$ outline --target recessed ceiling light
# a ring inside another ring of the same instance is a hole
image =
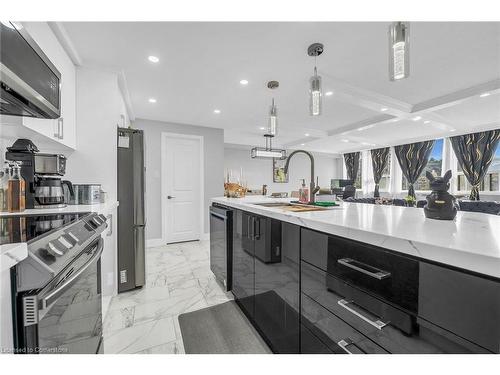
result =
[[[422,119],[422,117],[420,116],[416,116],[412,118],[412,121],[418,121]]]
[[[427,124],[428,124],[432,121],[429,120],[426,120],[422,123]]]
[[[151,55],[152,56],[148,56],[148,60],[153,63],[157,63],[159,62],[159,58],[155,56]]]
[[[246,85],[250,82],[249,81],[245,79],[241,79],[243,80],[240,80],[240,84],[242,85]]]
[[[349,143],[349,140],[345,139],[340,140],[345,143]]]
[[[308,133],[303,134],[307,137],[309,137],[311,135]]]
[[[220,114],[221,112],[222,111],[218,109],[214,109],[213,113],[214,112],[216,114]]]
[[[149,98],[149,102],[151,103],[155,103],[158,101],[154,98]]]
[[[384,112],[388,110],[388,108],[387,107],[383,107],[379,110],[382,112]]]
[[[302,143],[301,142],[301,146],[304,146],[306,144]]]
[[[491,93],[487,92],[483,93],[479,95],[481,98],[487,97],[491,95]]]
[[[455,129],[450,129],[450,132],[455,132],[457,130]]]
[[[265,130],[267,128],[263,127],[258,128],[261,130]]]
[[[325,94],[325,96],[332,96],[333,94],[333,92],[331,91],[327,91]]]

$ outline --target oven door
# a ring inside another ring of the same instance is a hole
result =
[[[101,268],[100,259],[103,249],[103,239],[100,237],[89,246],[66,268],[64,272],[35,294],[23,296],[21,300],[23,315],[23,343],[21,351],[26,353],[91,354],[102,352],[102,307],[101,284]]]

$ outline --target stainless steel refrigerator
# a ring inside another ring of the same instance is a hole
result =
[[[143,286],[145,282],[145,209],[144,205],[145,199],[145,176],[143,131],[134,129],[118,128],[118,153],[117,157],[118,169],[118,181],[117,192],[119,202],[118,211],[118,289],[119,293]]]

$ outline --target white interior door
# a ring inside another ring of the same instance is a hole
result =
[[[167,243],[195,240],[200,240],[201,204],[200,194],[201,190],[200,170],[201,166],[200,159],[202,143],[200,138],[178,135],[163,135],[163,143],[165,160],[162,164],[163,186],[164,218],[165,231]]]

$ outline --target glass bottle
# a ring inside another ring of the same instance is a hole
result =
[[[25,207],[25,180],[21,176],[20,169],[20,165],[15,162],[12,168],[12,174],[8,182],[8,212],[19,212],[24,211]]]
[[[0,171],[1,176],[0,179],[0,212],[6,212],[8,211],[8,207],[7,203],[8,199],[8,182],[10,178],[11,173],[11,169],[9,164],[10,163],[6,162],[4,164],[3,171]]]

